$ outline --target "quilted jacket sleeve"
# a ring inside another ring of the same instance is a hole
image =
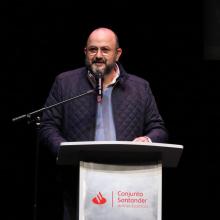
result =
[[[147,137],[151,138],[152,142],[164,143],[168,141],[168,134],[164,124],[164,122],[158,110],[158,109],[154,96],[148,83],[146,83],[145,92],[146,90],[146,102],[145,117],[144,130]]]

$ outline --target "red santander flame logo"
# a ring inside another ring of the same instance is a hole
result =
[[[92,199],[93,203],[97,204],[98,205],[105,204],[107,200],[103,197],[101,193],[99,192],[96,197],[95,197]]]

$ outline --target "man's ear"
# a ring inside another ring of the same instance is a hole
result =
[[[117,48],[117,50],[116,61],[118,61],[122,53],[122,49],[121,48]]]
[[[87,48],[85,46],[84,50],[85,56],[87,53]]]

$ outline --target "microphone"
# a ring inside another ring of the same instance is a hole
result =
[[[103,75],[100,71],[97,75],[97,81],[98,79],[97,86],[97,101],[99,104],[102,100],[103,96]]]

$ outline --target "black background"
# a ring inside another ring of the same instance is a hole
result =
[[[99,1],[78,3],[74,1],[64,1],[57,3],[53,1],[46,1],[42,4],[36,1],[21,1],[2,4],[1,35],[2,55],[1,78],[1,142],[2,156],[1,161],[2,197],[4,208],[2,214],[7,219],[32,219],[33,212],[36,136],[34,127],[27,125],[25,121],[17,123],[12,123],[11,118],[33,111],[42,107],[47,96],[55,76],[61,72],[84,65],[84,56],[83,51],[85,40],[92,29],[102,26],[112,28],[118,35],[123,52],[121,62],[127,71],[147,79],[150,83],[160,110],[170,134],[170,143],[184,145],[184,151],[178,167],[173,169],[163,168],[163,220],[203,218],[212,219],[217,213],[219,194],[219,176],[218,159],[219,149],[218,138],[219,112],[219,91],[217,78],[220,68],[219,54],[207,53],[207,48],[217,48],[220,44],[218,39],[220,22],[219,17],[220,6],[213,0],[208,2],[180,1],[169,1],[150,3],[141,3],[137,1],[131,3],[107,2]],[[39,178],[43,189],[39,190],[40,210],[47,216],[51,206],[55,204],[54,188],[50,179],[50,160],[44,156],[44,150],[40,150],[40,165]]]

